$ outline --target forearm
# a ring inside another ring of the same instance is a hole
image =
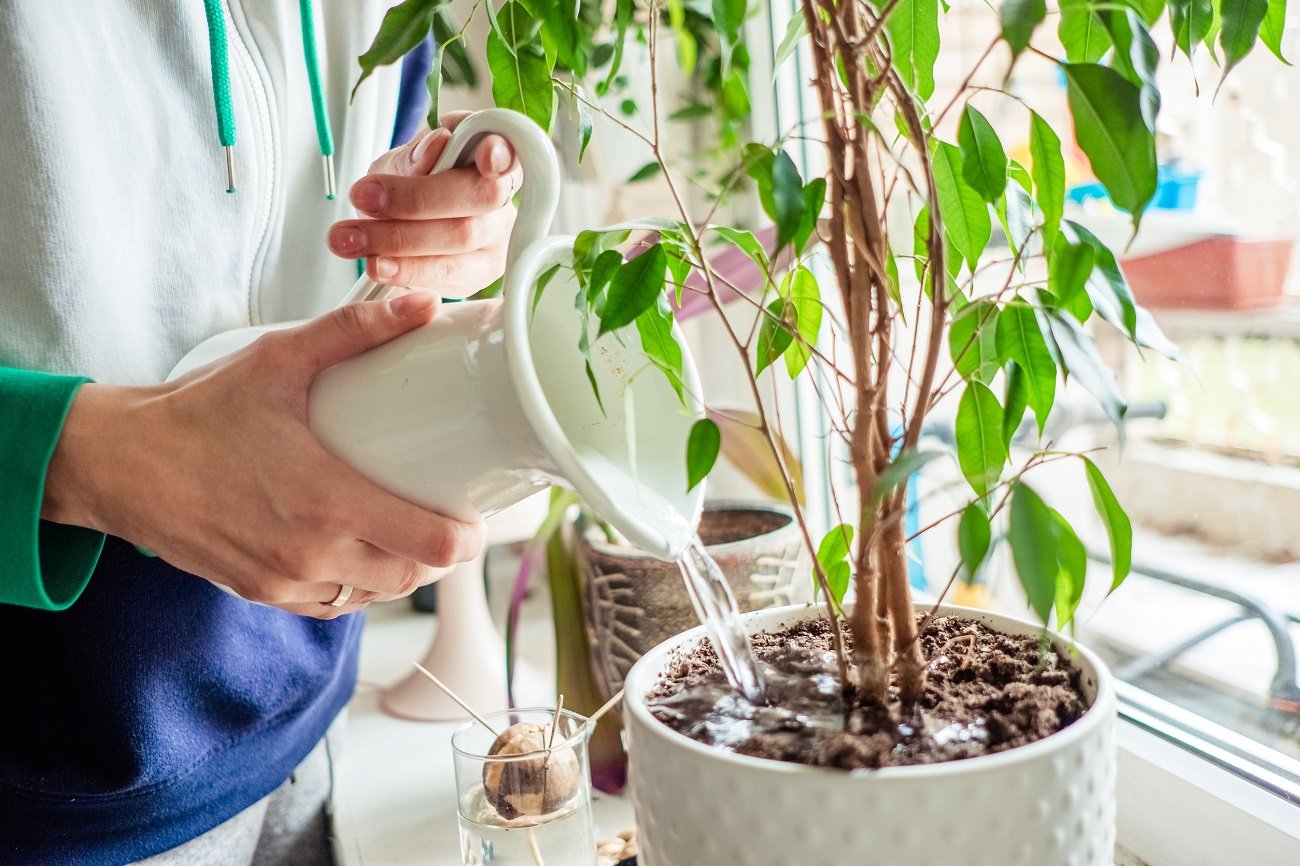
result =
[[[47,507],[47,489],[61,489],[65,485],[47,485],[49,470],[70,408],[84,379],[0,367],[0,518],[0,602],[50,610],[62,610],[74,602],[84,588],[97,561],[104,539],[103,534],[64,518],[63,509]]]

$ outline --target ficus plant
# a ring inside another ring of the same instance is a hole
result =
[[[799,119],[775,141],[746,141],[749,97],[769,84],[750,80],[743,35],[752,4],[744,0],[687,3],[682,0],[478,0],[490,22],[484,51],[495,101],[549,127],[565,112],[576,119],[585,151],[595,113],[605,114],[645,147],[646,167],[636,174],[663,183],[675,210],[671,217],[578,235],[570,264],[581,290],[575,308],[585,323],[582,349],[604,332],[636,332],[648,361],[681,390],[682,353],[670,329],[685,292],[707,297],[751,386],[753,428],[764,440],[815,561],[815,582],[835,636],[840,674],[846,695],[887,710],[919,701],[926,678],[908,579],[904,522],[906,481],[935,455],[922,447],[926,419],[942,404],[955,403],[956,459],[971,494],[947,519],[956,522],[961,572],[973,574],[988,555],[995,526],[1003,526],[1030,608],[1045,624],[1070,625],[1083,594],[1088,556],[1073,526],[1025,481],[1026,472],[1049,461],[1079,460],[1110,545],[1113,589],[1129,572],[1132,525],[1097,465],[1086,455],[1058,450],[1042,436],[1066,379],[1092,394],[1122,433],[1126,405],[1113,374],[1100,357],[1090,329],[1111,328],[1142,350],[1177,355],[1149,315],[1136,304],[1113,251],[1085,226],[1066,217],[1063,140],[1073,139],[1117,209],[1128,214],[1135,234],[1157,188],[1156,122],[1160,109],[1158,29],[1186,57],[1205,51],[1227,75],[1260,41],[1281,59],[1286,0],[1063,0],[1051,11],[1043,0],[1008,0],[985,14],[997,16],[997,34],[954,92],[936,92],[943,0],[802,0],[776,55],[777,66],[799,53],[820,103],[817,115]],[[790,454],[780,443],[763,379],[805,376],[856,479],[853,501],[839,501],[840,524],[816,539],[799,503]],[[667,54],[687,73],[686,120],[709,116],[727,131],[706,166],[705,205],[698,207],[699,163],[675,163],[664,146],[672,122],[657,76]],[[445,6],[437,0],[409,0],[390,11],[361,69],[396,60],[431,32],[440,42],[439,57],[464,56],[465,30],[442,24]],[[1011,88],[1011,70],[1019,63],[1051,63],[1064,81],[1071,124],[1056,128]],[[765,275],[762,296],[738,295],[753,307],[754,327],[739,326],[723,312],[723,298],[736,294],[710,262],[724,246],[749,255]],[[775,228],[776,250],[763,245],[749,229],[720,223],[721,203],[732,195],[754,195]],[[969,100],[978,92],[984,105],[1004,100],[1028,135],[1028,161],[1011,159],[993,124]],[[697,422],[684,455],[692,484],[707,476],[719,454],[720,434],[714,418]],[[649,105],[617,101],[629,46],[648,51]],[[806,177],[786,147],[793,141],[820,150],[817,174]],[[1026,450],[1010,446],[1027,416],[1038,442]],[[1003,87],[974,86],[977,72],[1002,70]],[[839,632],[846,612],[853,654]],[[430,80],[436,118],[437,66]],[[850,585],[857,603],[840,608]]]

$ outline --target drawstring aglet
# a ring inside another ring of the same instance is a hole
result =
[[[226,164],[227,184],[226,192],[232,194],[235,192],[235,184],[234,149],[233,145],[224,147]]]
[[[326,196],[327,200],[334,200],[336,196],[336,179],[333,155],[322,155],[322,163]]]

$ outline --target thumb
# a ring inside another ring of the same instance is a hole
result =
[[[438,297],[428,292],[414,291],[390,299],[348,304],[287,332],[286,339],[293,341],[291,356],[300,359],[310,377],[327,368],[385,343],[429,322],[433,317],[439,304]]]

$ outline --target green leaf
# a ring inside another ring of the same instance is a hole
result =
[[[1066,52],[1067,59],[1072,63],[1095,64],[1111,46],[1111,37],[1092,0],[1061,0],[1060,5],[1061,14],[1058,26],[1058,36]]]
[[[585,363],[585,370],[588,381],[602,415],[606,414],[598,383],[589,359]]]
[[[988,120],[968,102],[963,112],[959,128],[958,139],[962,160],[964,180],[989,204],[998,201],[1006,187],[1008,159],[999,138]]]
[[[1026,375],[1020,367],[1013,362],[1007,364],[1006,385],[1006,402],[1003,419],[1003,439],[1009,452],[1010,445],[1021,423],[1028,405],[1028,387],[1026,383]]]
[[[531,307],[530,315],[535,314],[537,308],[542,298],[543,293],[555,276],[559,271],[561,266],[557,264],[549,268],[541,274],[539,276],[536,281],[536,286]]]
[[[587,304],[599,317],[604,315],[608,297],[606,290],[624,262],[622,253],[614,248],[601,252],[592,266],[587,278]]]
[[[801,265],[788,276],[789,284],[788,298],[794,308],[799,339],[794,341],[784,356],[788,374],[793,380],[806,366],[811,357],[811,347],[817,347],[823,316],[823,306],[817,281],[813,274],[805,266]]]
[[[661,294],[657,303],[638,315],[635,321],[641,341],[642,350],[651,361],[664,375],[684,406],[685,402],[683,379],[683,357],[681,347],[674,338],[672,332],[674,314],[665,297]]]
[[[769,304],[759,330],[755,376],[759,374],[783,355],[793,342],[792,321],[796,314],[793,306],[785,297],[779,297]]]
[[[408,0],[386,11],[377,33],[368,49],[357,58],[362,72],[352,91],[353,97],[361,84],[379,67],[389,65],[401,59],[429,35],[439,6],[446,0]]]
[[[784,35],[777,50],[773,64],[773,76],[774,80],[782,65],[793,55],[799,43],[808,33],[806,21],[802,14],[796,11],[790,18]]]
[[[469,58],[465,43],[460,33],[461,27],[451,19],[447,6],[441,6],[434,18],[432,30],[435,43],[442,47],[444,54],[442,76],[443,81],[449,85],[473,88],[478,86],[478,75],[474,63]]]
[[[688,440],[687,449],[688,491],[692,490],[709,474],[715,463],[721,447],[721,434],[716,423],[708,418],[704,418],[695,422],[691,429]]]
[[[600,336],[630,323],[646,310],[653,306],[663,293],[667,263],[667,255],[661,243],[656,243],[644,252],[622,265],[612,278],[604,308],[600,315]]]
[[[1059,138],[1046,121],[1036,112],[1031,112],[1031,124],[1029,141],[1031,157],[1031,175],[1033,180],[1035,198],[1044,215],[1043,237],[1045,243],[1050,243],[1057,231],[1063,212],[1065,185],[1065,171]]]
[[[593,116],[588,101],[587,94],[580,85],[575,85],[576,93],[574,101],[578,116],[579,149],[578,161],[581,165],[594,131]]]
[[[1008,167],[1008,178],[1018,184],[1024,192],[1032,194],[1034,189],[1033,180],[1028,169],[1014,159],[1010,159]]]
[[[1268,0],[1220,0],[1220,12],[1222,27],[1219,36],[1219,43],[1224,53],[1224,76],[1252,50],[1268,11]]]
[[[516,43],[521,34],[533,29],[534,23],[528,12],[517,2],[508,2],[499,12],[498,18],[505,36],[493,31],[489,32],[486,45],[488,64],[492,79],[492,91],[495,105],[517,111],[531,118],[544,130],[549,130],[554,107],[554,94],[550,78],[551,68],[541,47],[529,42]],[[514,43],[518,46],[512,50],[509,43]]]
[[[997,345],[999,354],[1014,361],[1024,375],[1023,380],[1028,406],[1033,409],[1041,437],[1055,398],[1057,371],[1038,324],[1034,311],[1018,299],[1003,309],[997,324]]]
[[[1034,205],[1028,193],[1018,184],[1008,184],[1004,193],[995,206],[999,220],[1013,253],[1020,257],[1018,267],[1023,271],[1026,264],[1027,252],[1021,252],[1033,231]]]
[[[606,95],[618,76],[621,66],[627,34],[635,9],[635,0],[616,0],[614,17],[615,31],[613,42],[613,55],[609,69],[604,80],[597,85],[596,90],[597,94],[601,96]],[[491,0],[487,0],[490,8]]]
[[[734,44],[739,41],[746,16],[746,0],[712,0],[712,9],[714,24],[719,34]]]
[[[827,572],[834,564],[845,560],[849,556],[854,536],[854,527],[847,523],[843,523],[833,528],[822,538],[817,551],[817,560]]]
[[[1096,510],[1106,529],[1110,544],[1113,578],[1109,593],[1118,588],[1129,574],[1132,562],[1132,526],[1128,516],[1116,498],[1110,485],[1098,467],[1088,457],[1081,457],[1084,463],[1087,477]]]
[[[770,214],[776,223],[778,231],[777,244],[778,248],[794,239],[800,227],[804,210],[803,186],[801,177],[791,158],[785,151],[781,150],[775,154],[772,165],[771,186],[772,210]]]
[[[627,183],[637,183],[654,177],[661,173],[662,167],[658,161],[651,161],[645,164],[630,176]]]
[[[848,589],[852,577],[851,567],[848,561],[842,561],[833,565],[830,569],[826,570],[826,575],[832,598],[837,608],[842,607],[843,601]]]
[[[1002,436],[1003,410],[996,397],[983,383],[973,380],[968,382],[959,404],[955,425],[958,461],[964,476],[978,495],[984,496],[997,481],[1008,456]]]
[[[964,179],[962,154],[955,145],[936,140],[932,156],[932,165],[939,202],[939,212],[948,237],[973,272],[991,236],[991,220],[986,202]]]
[[[766,274],[770,271],[770,261],[762,244],[752,232],[737,229],[721,225],[709,226],[709,230],[714,232],[741,251],[757,264],[762,272]]]
[[[943,456],[944,452],[936,450],[925,450],[907,449],[899,452],[878,477],[871,497],[873,502],[878,503],[890,495],[897,489],[905,487],[911,478],[928,463]]]
[[[1084,288],[1093,270],[1095,255],[1094,247],[1087,243],[1073,243],[1063,235],[1058,234],[1051,246],[1051,254],[1048,264],[1048,288],[1060,305],[1065,306]]]
[[[963,379],[974,379],[989,384],[1002,366],[1002,360],[999,356],[996,334],[999,308],[988,300],[980,299],[959,310],[952,320],[949,330],[949,350],[955,368]]]
[[[927,100],[933,95],[935,84],[933,71],[940,47],[937,0],[898,0],[886,23],[886,28],[893,51],[894,65],[907,86],[923,100]],[[881,9],[886,3],[876,0],[876,5]]]
[[[529,0],[531,10],[535,13],[542,23],[541,35],[547,51],[556,57],[560,65],[573,72],[579,80],[586,75],[588,64],[587,51],[580,29],[580,23],[575,12],[576,4],[567,0]]]
[[[1017,483],[1011,495],[1008,535],[1018,576],[1027,596],[1031,608],[1043,623],[1048,622],[1056,599],[1056,585],[1059,568],[1054,518],[1051,511],[1037,494],[1023,483]]]
[[[1051,520],[1050,526],[1056,548],[1057,570],[1054,602],[1057,615],[1057,628],[1063,628],[1072,622],[1082,597],[1086,582],[1087,564],[1086,549],[1069,523],[1058,511],[1050,508]]]
[[[825,202],[827,183],[824,178],[815,178],[802,188],[802,209],[800,225],[793,239],[793,243],[796,253],[802,253],[808,241],[812,237]]]
[[[1140,89],[1110,67],[1067,63],[1063,68],[1067,81],[1069,103],[1075,127],[1075,139],[1088,158],[1093,171],[1117,207],[1132,214],[1135,231],[1139,224],[1143,211],[1154,195],[1156,187],[1155,133],[1148,127],[1142,108],[1142,95]]]
[[[958,527],[958,545],[967,583],[973,581],[989,550],[991,543],[991,527],[989,518],[984,509],[977,503],[971,503],[962,512]]]
[[[1114,11],[1107,14],[1106,18],[1115,46],[1110,65],[1140,89],[1140,104],[1147,127],[1154,130],[1160,105],[1160,93],[1156,79],[1156,70],[1159,59],[1159,51],[1140,16],[1132,10]]]
[[[1063,366],[1070,376],[1097,399],[1117,428],[1121,428],[1127,405],[1120,394],[1113,371],[1102,361],[1092,338],[1072,316],[1060,314],[1054,311],[1042,311],[1040,322],[1046,321],[1050,335],[1060,355]]]
[[[1006,0],[1001,7],[1001,30],[1003,38],[1011,48],[1013,57],[1017,56],[1027,48],[1034,31],[1046,18],[1046,0]]]
[[[1209,33],[1214,19],[1214,12],[1212,0],[1169,0],[1170,25],[1173,31],[1176,44],[1189,59]]]
[[[1259,32],[1259,37],[1276,57],[1285,64],[1291,65],[1282,53],[1282,42],[1286,20],[1287,0],[1268,0],[1268,6],[1266,15]]]

